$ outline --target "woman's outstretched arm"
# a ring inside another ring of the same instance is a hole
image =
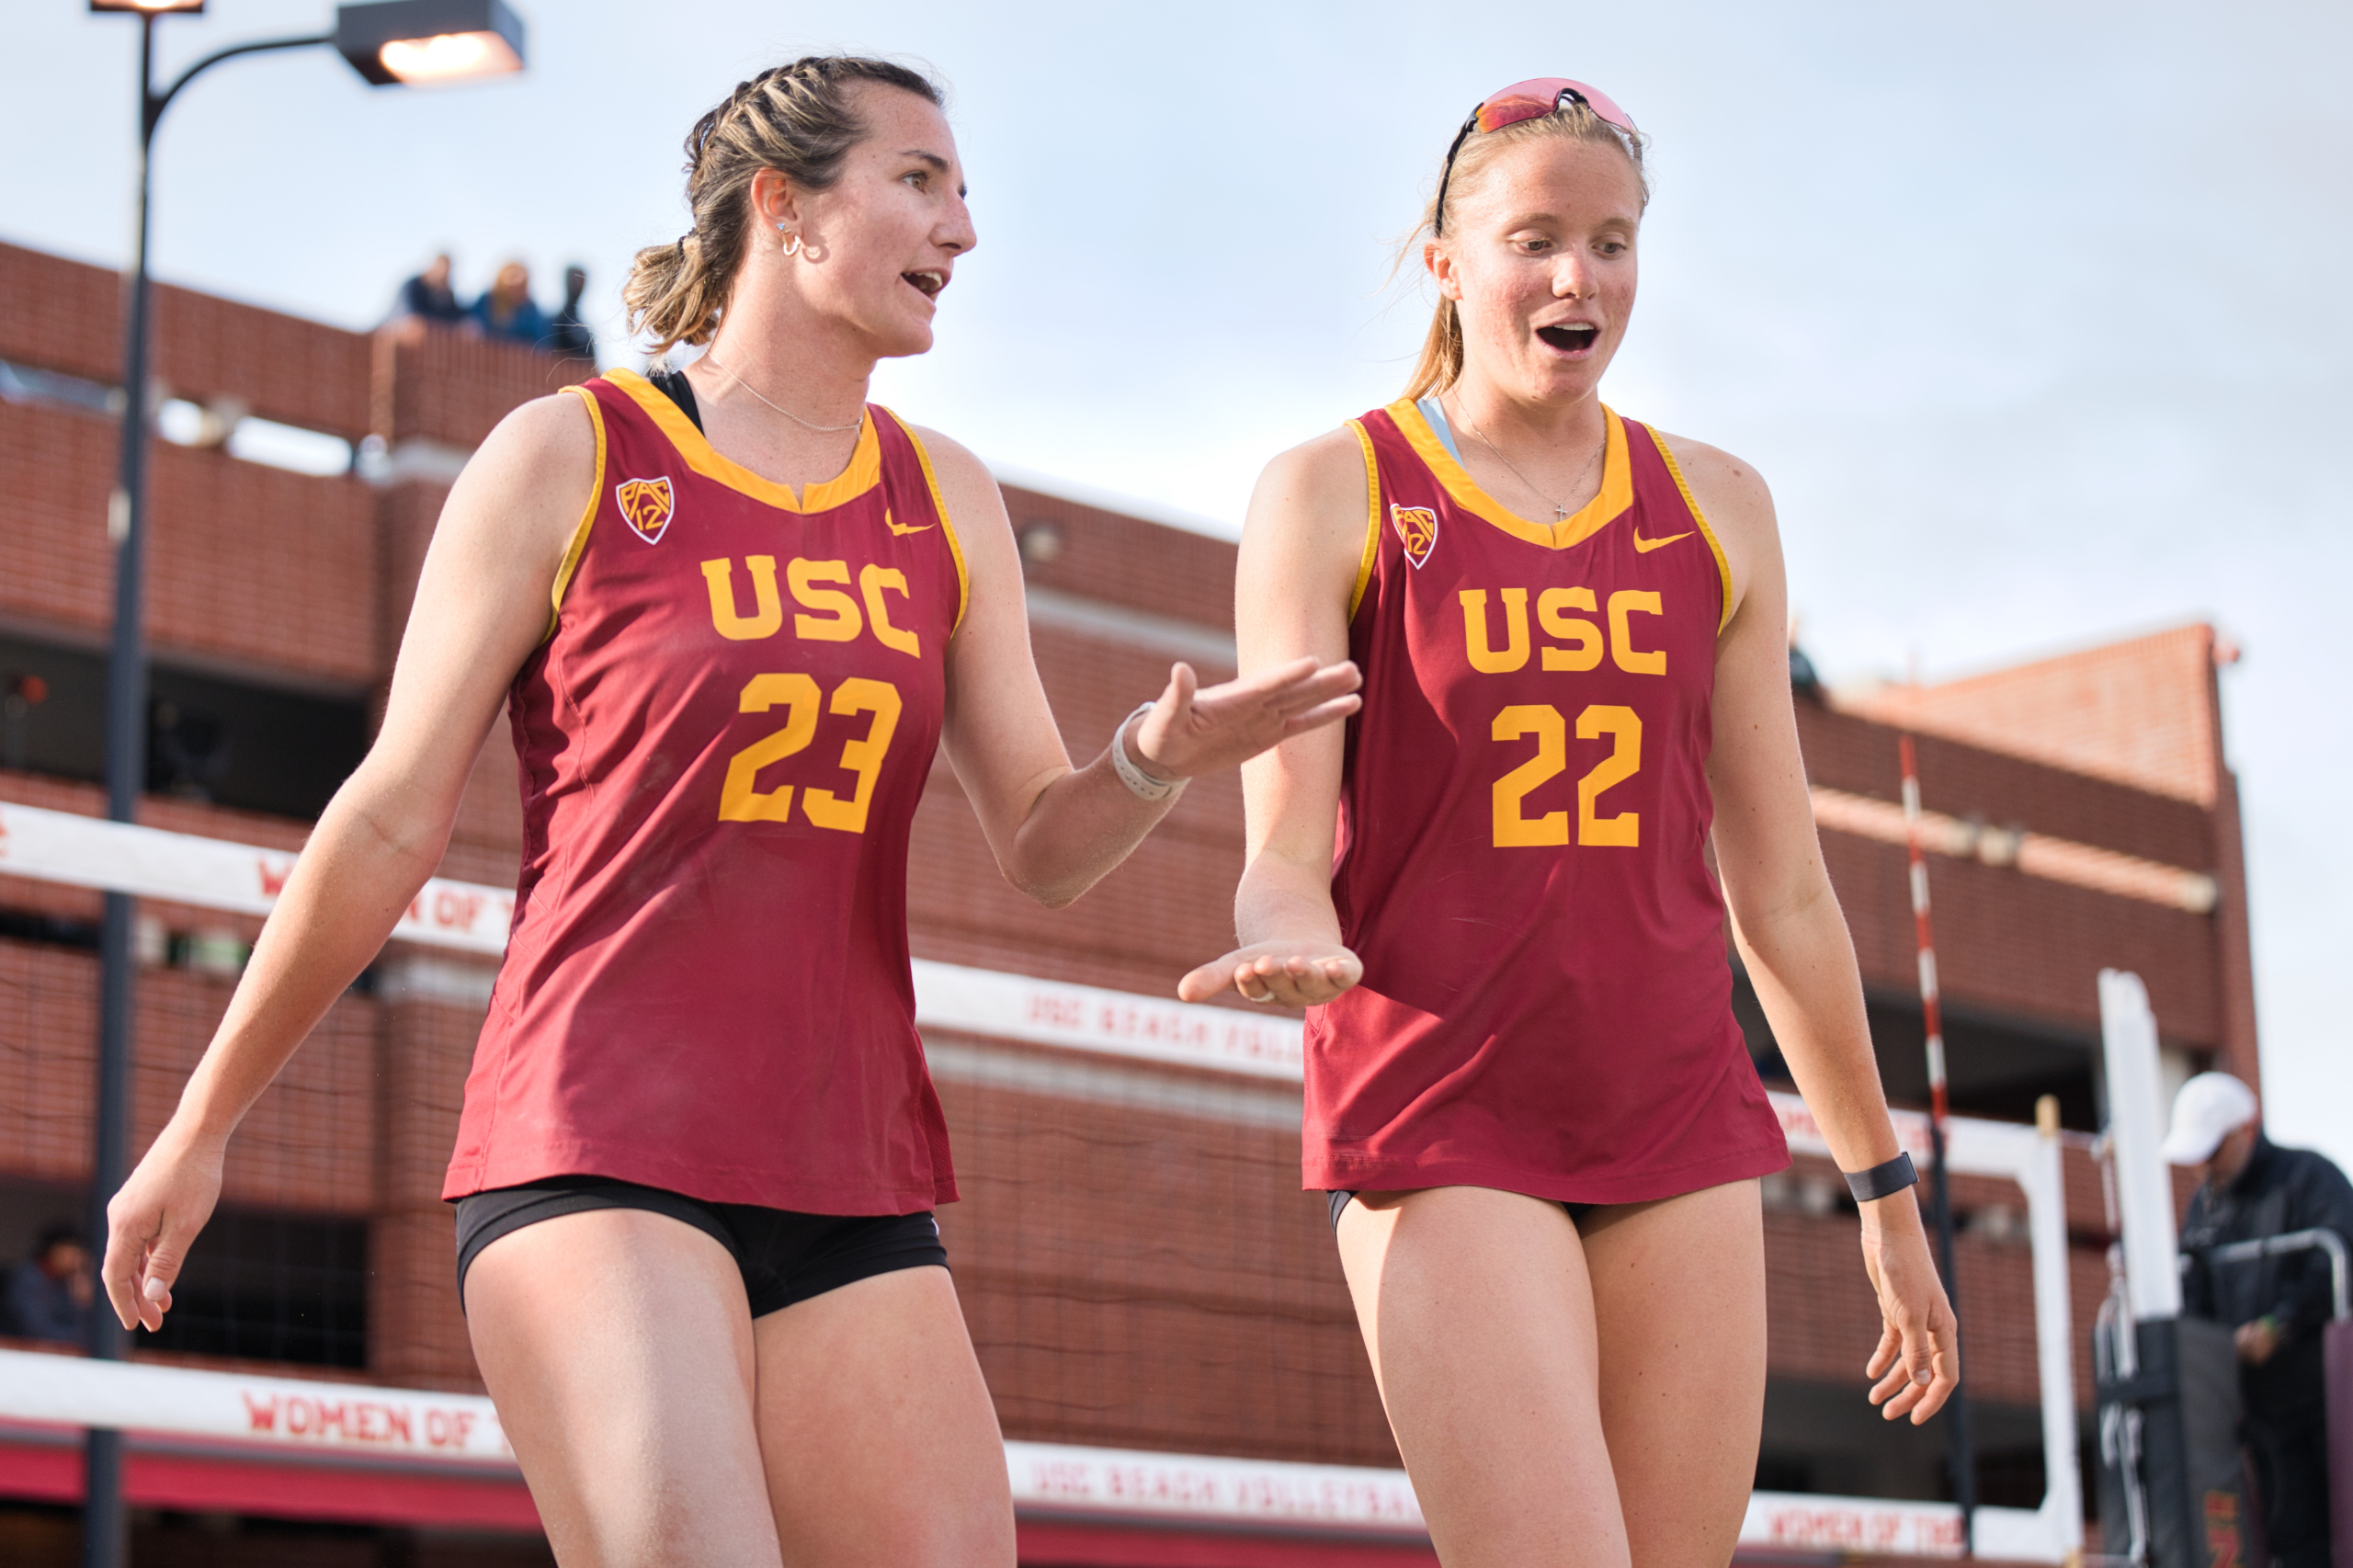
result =
[[[471,770],[516,672],[547,631],[553,579],[594,485],[595,436],[580,400],[568,393],[540,400],[511,414],[485,442],[454,485],[426,558],[378,739],[322,815],[263,931],[224,1017],[165,1130],[110,1202],[101,1281],[122,1324],[159,1328],[189,1247],[217,1202],[225,1147],[232,1131],[331,1005],[376,955],[415,893],[438,866]]]
[[[1245,869],[1236,894],[1237,949],[1193,971],[1179,983],[1180,997],[1199,1002],[1231,986],[1249,999],[1305,1006],[1329,1001],[1361,978],[1361,964],[1343,943],[1329,889],[1344,750],[1343,727],[1334,725],[1285,741],[1243,766],[1246,818]],[[1243,675],[1307,662],[1336,663],[1347,657],[1350,601],[1362,557],[1369,497],[1362,449],[1345,428],[1282,454],[1267,466],[1254,493],[1237,567],[1236,629]]]
[[[1860,1172],[1900,1153],[1872,1051],[1852,941],[1823,860],[1797,737],[1788,675],[1786,581],[1771,499],[1760,476],[1733,457],[1701,444],[1677,439],[1672,447],[1733,567],[1736,610],[1719,645],[1708,776],[1715,807],[1713,843],[1739,950],[1791,1074],[1843,1170]],[[1883,1335],[1867,1366],[1873,1401],[1889,1419],[1908,1415],[1916,1426],[1936,1413],[1958,1384],[1957,1325],[1930,1256],[1913,1189],[1860,1204],[1864,1259],[1882,1310]]]
[[[1020,563],[1001,495],[984,466],[954,442],[926,430],[923,435],[965,553],[970,582],[967,613],[950,646],[946,735],[947,750],[1003,872],[1013,884],[1051,908],[1067,905],[1120,862],[1169,810],[1174,798],[1146,801],[1120,780],[1108,746],[1085,767],[1073,768],[1037,674],[1029,644]],[[1287,739],[1328,726],[1356,710],[1358,677],[1344,651],[1337,661],[1300,659],[1217,686],[1200,688],[1189,665],[1176,665],[1151,712],[1108,741],[1127,745],[1130,759],[1153,778],[1172,781],[1232,767]]]

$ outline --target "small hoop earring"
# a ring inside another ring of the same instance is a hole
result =
[[[803,242],[801,235],[796,233],[790,235],[789,241],[782,245],[780,255],[789,257],[796,256],[803,249]],[[786,232],[785,224],[778,224],[778,230],[780,234]]]

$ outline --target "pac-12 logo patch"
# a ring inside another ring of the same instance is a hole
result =
[[[1402,543],[1406,559],[1415,569],[1425,564],[1434,546],[1438,524],[1437,514],[1433,508],[1409,507],[1392,504],[1390,509],[1392,526]]]
[[[616,500],[626,523],[648,544],[658,542],[674,514],[674,496],[670,480],[666,476],[652,479],[628,479],[616,487]]]

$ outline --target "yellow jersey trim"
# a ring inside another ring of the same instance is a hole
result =
[[[1728,624],[1734,608],[1733,579],[1726,556],[1714,531],[1702,512],[1664,437],[1653,428],[1649,433],[1716,562],[1722,587],[1722,608],[1719,627],[1720,636]]]
[[[592,527],[604,500],[607,457],[606,431],[600,407],[595,395],[583,386],[574,385],[562,390],[578,395],[587,411],[595,438],[594,477],[589,500],[570,540],[553,581],[549,621],[540,643],[552,640],[558,628],[562,604],[586,546]]]
[[[969,604],[970,585],[966,560],[927,451],[915,428],[888,408],[883,410],[905,435],[919,461],[957,573],[960,587],[959,609],[951,627],[951,636],[960,627]]]
[[[632,371],[618,369],[605,372],[605,379],[628,395],[649,415],[693,471],[761,502],[795,514],[807,515],[832,510],[869,492],[881,481],[880,446],[870,410],[862,415],[859,435],[847,466],[833,479],[805,486],[798,498],[790,487],[769,480],[721,455],[672,399]]]
[[[1350,420],[1348,424],[1363,449],[1368,486],[1368,515],[1365,540],[1349,607],[1348,619],[1352,622],[1367,589],[1376,563],[1381,535],[1381,507],[1377,453],[1371,438],[1359,421]]]
[[[1592,536],[1631,507],[1633,494],[1631,464],[1622,420],[1604,405],[1608,434],[1602,483],[1595,498],[1574,515],[1548,525],[1524,519],[1489,496],[1446,449],[1411,399],[1401,399],[1386,409],[1416,454],[1458,505],[1511,536],[1555,551],[1569,549]]]

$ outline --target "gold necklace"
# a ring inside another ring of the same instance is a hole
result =
[[[767,398],[706,350],[702,358],[756,399],[773,410],[813,431],[824,433],[837,433],[861,428],[864,423],[864,415],[850,424],[835,426],[818,425],[785,408]]]
[[[1463,423],[1472,432],[1531,493],[1535,494],[1554,510],[1556,522],[1573,516],[1573,510],[1552,499],[1549,494],[1528,479],[1484,433],[1463,415]],[[1573,484],[1578,488],[1608,445],[1606,420],[1603,439],[1594,454],[1581,469]]]

